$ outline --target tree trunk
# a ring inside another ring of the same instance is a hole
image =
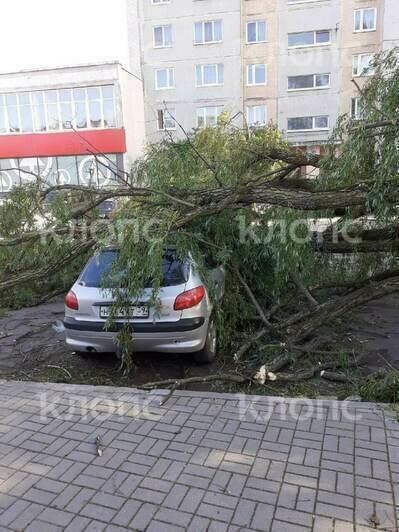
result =
[[[399,291],[399,276],[396,272],[394,276],[380,281],[372,282],[363,287],[353,291],[345,295],[334,301],[325,303],[316,309],[305,318],[298,325],[288,329],[288,335],[292,344],[300,343],[304,341],[318,329],[325,324],[349,311],[370,301]]]

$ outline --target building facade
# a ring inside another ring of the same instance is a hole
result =
[[[347,112],[358,118],[360,111],[356,82],[361,88],[370,73],[369,63],[376,52],[392,48],[399,43],[399,9],[395,0],[128,0],[129,28],[133,61],[137,61],[136,50],[140,49],[144,86],[147,139],[154,142],[167,135],[181,136],[195,128],[214,123],[221,112],[227,109],[240,126],[262,126],[271,121],[277,124],[286,137],[295,144],[310,147],[316,151],[327,141],[339,115]]]
[[[181,127],[180,134],[184,135],[183,130],[189,131],[194,127],[213,123],[224,108],[233,112],[242,107],[241,72],[237,66],[240,62],[241,52],[240,25],[240,0],[193,1],[189,2],[181,1],[172,3],[129,0],[129,12],[137,13],[140,21],[140,43],[145,100],[146,130],[147,139],[151,142],[159,140],[162,132],[178,129],[173,119],[175,115]],[[133,40],[137,40],[135,17],[129,16],[129,34]],[[137,47],[133,45],[133,54]]]
[[[129,168],[132,161],[141,154],[144,141],[144,119],[142,81],[116,62],[111,63],[16,72],[0,74],[0,196],[6,194],[14,185],[31,181],[38,175],[49,185],[61,183],[105,185],[115,180],[115,173],[122,175],[123,168]]]

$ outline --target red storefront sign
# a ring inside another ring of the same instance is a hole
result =
[[[124,129],[109,129],[105,130],[88,130],[76,132],[62,132],[31,134],[9,135],[0,136],[0,159],[7,158],[44,157],[95,154],[108,153],[117,154],[126,152],[126,138]]]

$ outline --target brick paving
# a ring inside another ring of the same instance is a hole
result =
[[[399,425],[393,412],[379,405],[362,403],[344,403],[181,391],[174,393],[165,404],[160,403],[168,392],[160,391],[149,394],[131,389],[10,382],[2,381],[0,391],[0,530],[58,531],[145,530],[151,532],[184,531],[313,531],[332,532],[380,530],[398,531],[399,473]],[[98,436],[103,453],[98,457],[95,441]]]

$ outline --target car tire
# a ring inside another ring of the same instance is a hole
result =
[[[204,347],[201,351],[195,353],[194,357],[195,361],[201,364],[207,364],[211,363],[215,360],[217,349],[217,332],[215,320],[211,317],[208,327],[207,335]]]

